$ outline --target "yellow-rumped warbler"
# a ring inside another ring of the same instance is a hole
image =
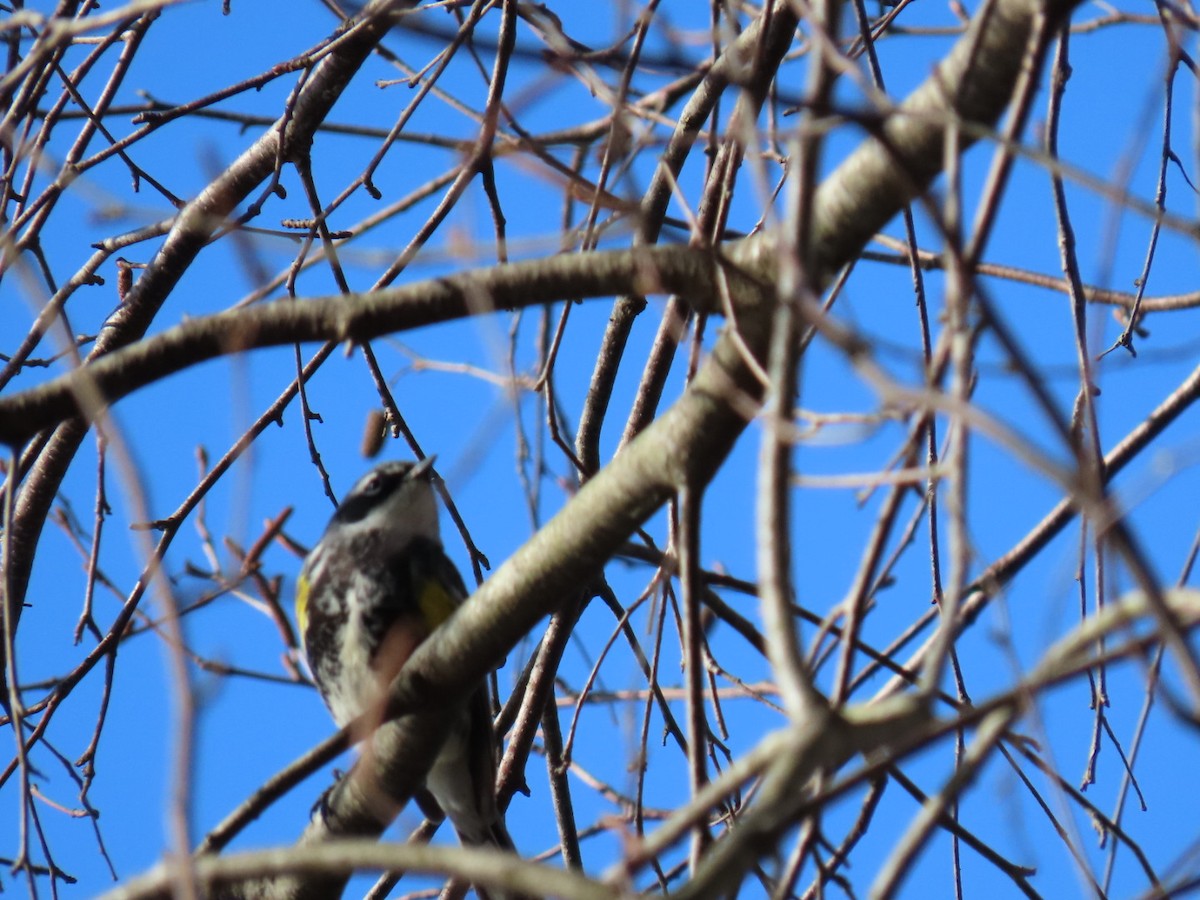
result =
[[[450,616],[468,594],[456,567],[445,554],[440,539],[436,499],[430,479],[431,457],[419,462],[384,462],[359,480],[341,502],[322,537],[306,558],[297,583],[296,613],[308,662],[321,694],[339,727],[380,705],[388,687],[417,645]],[[514,849],[494,798],[497,748],[492,725],[488,687],[482,683],[470,698],[427,775],[426,786],[451,821],[463,843]]]

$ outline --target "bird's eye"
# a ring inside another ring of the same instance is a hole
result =
[[[365,496],[372,496],[378,493],[382,486],[382,479],[377,475],[372,475],[362,487],[360,493]]]

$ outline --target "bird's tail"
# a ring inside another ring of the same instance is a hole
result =
[[[498,817],[488,826],[472,828],[468,834],[461,829],[456,828],[461,842],[468,846],[489,847],[517,855],[516,849],[502,817]],[[530,896],[505,889],[475,887],[481,900],[532,900]]]
[[[508,832],[503,818],[499,818],[488,828],[488,839],[486,843],[495,847],[515,854],[516,850],[515,846]]]

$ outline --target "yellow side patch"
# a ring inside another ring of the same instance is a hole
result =
[[[302,643],[307,629],[309,592],[310,586],[307,578],[302,575],[297,579],[295,598],[295,613],[299,629],[300,636]]]
[[[424,621],[432,629],[439,626],[450,617],[457,607],[457,601],[437,579],[425,578],[418,587],[417,601]]]

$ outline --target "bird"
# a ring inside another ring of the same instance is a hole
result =
[[[380,710],[389,685],[417,646],[448,618],[468,596],[463,580],[442,546],[432,474],[433,456],[417,461],[382,462],[357,481],[338,506],[321,538],[306,556],[296,583],[296,616],[309,669],[323,699],[339,728],[365,713]],[[450,820],[463,844],[516,851],[495,800],[497,755],[488,685],[482,681],[466,701],[427,775],[425,785]],[[491,891],[490,900],[500,900],[500,893]]]

